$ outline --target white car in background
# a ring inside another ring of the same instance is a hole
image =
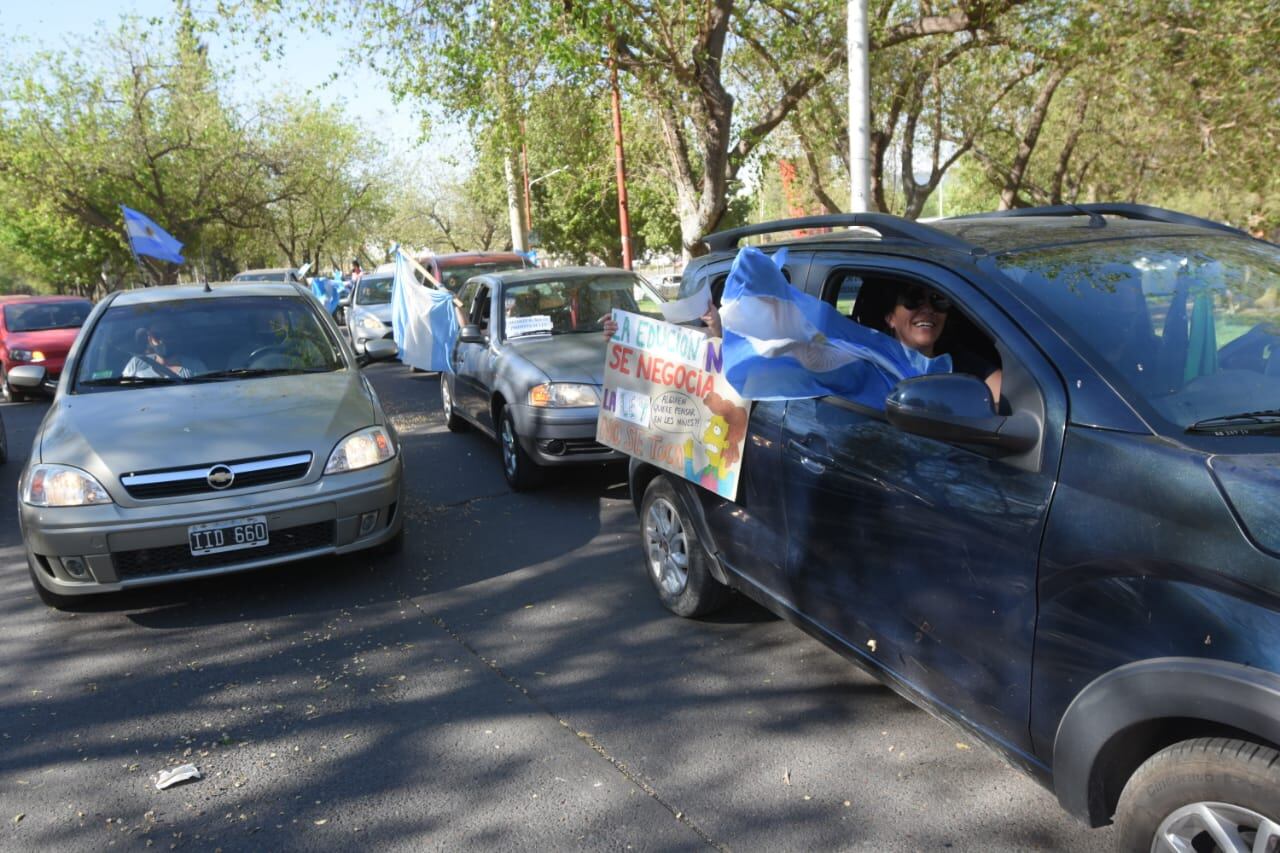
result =
[[[379,272],[364,275],[354,290],[347,313],[347,324],[353,348],[359,356],[364,354],[370,340],[392,339],[391,305],[393,272]]]

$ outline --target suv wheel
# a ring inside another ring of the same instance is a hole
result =
[[[1280,751],[1245,741],[1222,738],[1203,738],[1174,744],[1151,757],[1130,778],[1121,795],[1116,814],[1119,850],[1158,853],[1166,851],[1247,851],[1265,853],[1280,850]]]
[[[658,476],[646,489],[641,508],[643,544],[648,574],[663,605],[672,612],[683,617],[693,617],[708,614],[723,606],[728,596],[728,589],[711,575],[708,565],[710,558],[672,485],[665,476]]]
[[[536,463],[531,459],[522,446],[509,408],[504,408],[500,416],[499,439],[501,447],[504,475],[510,487],[515,491],[527,490],[537,484],[540,474]]]
[[[454,407],[452,394],[449,387],[448,376],[447,372],[441,372],[440,376],[441,382],[441,391],[442,409],[447,429],[452,432],[461,432],[466,430],[468,425],[456,411]]]
[[[0,397],[6,402],[15,403],[25,401],[26,397],[24,393],[13,388],[8,381],[7,373],[2,369],[0,369]]]

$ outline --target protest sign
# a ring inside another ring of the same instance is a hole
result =
[[[606,352],[603,401],[597,427],[597,442],[646,461],[700,485],[732,501],[736,496],[749,410],[748,405],[724,379],[721,342],[695,330],[616,309],[612,314],[618,325]]]

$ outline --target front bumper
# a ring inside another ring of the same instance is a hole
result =
[[[626,455],[596,442],[598,407],[564,409],[544,408],[518,404],[510,406],[517,433],[524,450],[539,464],[547,466],[618,461],[626,459]]]
[[[382,334],[371,332],[359,326],[352,327],[351,336],[353,347],[358,354],[364,354],[367,343],[371,340],[376,340],[385,339],[389,340],[393,338],[393,331],[389,326]]]
[[[116,504],[88,507],[50,509],[20,504],[20,525],[36,581],[58,595],[91,594],[236,572],[329,554],[342,554],[376,546],[394,538],[403,527],[402,456],[366,470],[326,476],[312,483],[203,500],[150,503],[146,506],[126,507]],[[266,515],[270,542],[266,546],[195,557],[189,553],[188,526],[251,515]],[[367,532],[360,534],[361,519],[372,513],[376,516]]]

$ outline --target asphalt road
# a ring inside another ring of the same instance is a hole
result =
[[[408,474],[408,540],[398,557],[335,559],[92,600],[73,612],[48,611],[30,590],[15,515],[15,484],[45,403],[2,406],[13,455],[0,476],[0,849],[78,851],[121,849],[324,850],[515,849],[951,850],[1109,850],[1111,830],[1088,830],[1060,811],[1053,796],[959,732],[909,704],[801,632],[742,599],[709,621],[682,621],[660,608],[640,563],[638,530],[621,469],[585,469],[556,477],[535,494],[512,495],[501,478],[497,446],[476,434],[452,435],[442,427],[437,377],[383,364],[369,371],[401,433]],[[158,770],[194,761],[205,778],[163,791],[151,784]]]

